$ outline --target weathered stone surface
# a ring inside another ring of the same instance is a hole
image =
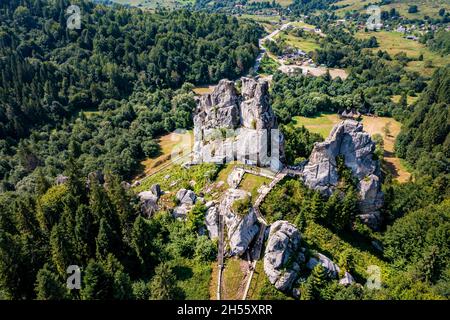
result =
[[[354,278],[353,277],[350,273],[346,272],[345,272],[344,276],[339,280],[339,284],[342,285],[346,286],[351,284],[355,282]]]
[[[140,200],[141,207],[141,211],[145,216],[150,217],[156,212],[160,209],[157,203],[158,201],[158,197],[157,197],[150,191],[145,191],[140,193],[139,192],[138,196]]]
[[[301,236],[299,232],[294,225],[286,221],[277,221],[270,226],[269,236],[264,256],[264,270],[269,280],[278,290],[285,291],[291,288],[300,270],[300,263],[304,262],[304,256],[301,252],[300,248]]]
[[[218,231],[219,215],[219,211],[217,206],[213,205],[212,206],[208,208],[205,218],[205,223],[207,230],[208,230],[210,239],[213,239],[218,238]]]
[[[59,174],[61,175],[58,175],[55,179],[55,181],[56,185],[60,185],[65,184],[68,180],[69,178],[66,176]]]
[[[191,190],[183,189],[181,189],[177,192],[176,197],[180,202],[182,204],[192,205],[195,204],[196,200],[196,196],[194,192]]]
[[[307,264],[306,265],[308,269],[312,270],[317,264],[321,264],[326,270],[329,277],[334,279],[338,277],[340,270],[340,268],[330,259],[324,255],[320,253],[316,253],[314,257],[311,257]]]
[[[162,195],[162,191],[161,188],[159,184],[153,184],[150,189],[151,192],[158,198]]]
[[[181,204],[181,205],[176,207],[172,210],[172,214],[174,218],[185,220],[187,216],[187,213],[191,210],[192,206],[188,204]]]
[[[308,162],[303,169],[303,177],[307,186],[328,195],[331,195],[338,183],[339,176],[337,170],[336,157],[343,154],[345,161],[345,165],[351,169],[353,174],[359,182],[358,187],[361,199],[360,208],[362,212],[361,219],[371,227],[376,230],[381,222],[381,215],[379,211],[383,204],[383,194],[381,191],[380,178],[380,169],[379,162],[373,159],[373,154],[375,150],[375,144],[368,133],[364,132],[362,124],[353,120],[345,120],[335,126],[329,136],[324,142],[316,143]]]
[[[237,189],[229,189],[219,206],[219,213],[223,215],[227,233],[227,236],[230,248],[230,255],[242,255],[247,249],[250,243],[257,234],[260,226],[257,223],[257,219],[255,214],[253,208],[249,208],[248,214],[241,216],[233,211],[232,208],[234,201],[245,198],[248,194],[247,192]]]
[[[284,140],[281,134],[271,130],[278,128],[276,119],[269,102],[268,81],[243,77],[242,82],[241,94],[236,90],[234,82],[227,80],[221,80],[212,93],[201,96],[194,117],[194,162],[221,162],[235,160],[246,160],[262,166],[271,166],[277,170],[281,168],[284,157]],[[273,156],[269,157],[268,146],[272,146],[272,152]],[[279,151],[275,151],[279,145]]]

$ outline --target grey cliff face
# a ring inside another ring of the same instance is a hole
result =
[[[221,80],[212,93],[204,95],[199,99],[197,108],[194,117],[194,162],[219,162],[248,159],[261,166],[279,166],[274,170],[279,170],[284,158],[284,140],[278,129],[276,118],[270,105],[268,81],[243,77],[242,82],[241,95],[236,88],[234,82],[227,80]],[[269,157],[269,153],[276,156]],[[277,158],[276,162],[271,160]],[[273,151],[275,149],[280,151]]]
[[[381,222],[381,215],[379,211],[383,204],[383,193],[381,192],[380,173],[380,166],[378,161],[373,159],[373,155],[375,150],[375,144],[368,133],[363,131],[363,127],[361,123],[353,120],[345,120],[335,126],[327,139],[323,142],[316,144],[307,164],[304,168],[303,173],[303,177],[305,182],[308,187],[318,190],[327,195],[331,195],[337,185],[339,177],[337,169],[336,158],[339,155],[343,155],[345,159],[345,165],[351,169],[353,174],[358,179],[358,189],[360,193],[360,208],[363,214],[360,217],[364,223],[368,224],[372,229],[377,229]]]
[[[280,221],[282,220],[274,222],[270,227],[270,232],[264,256],[264,270],[269,280],[278,290],[285,291],[289,290],[292,286],[297,277],[301,264],[305,260],[304,256],[300,251],[301,235],[294,225],[286,221]]]
[[[237,255],[238,256],[242,255],[247,249],[249,245],[259,231],[259,226],[257,222],[257,218],[253,208],[249,208],[248,213],[243,216],[241,216],[233,211],[232,206],[235,201],[245,198],[248,194],[247,192],[237,189],[229,189],[224,198],[218,207],[218,213],[223,215],[226,228],[227,236],[229,243],[231,256]]]

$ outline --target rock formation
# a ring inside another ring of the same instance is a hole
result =
[[[299,232],[294,225],[286,221],[277,221],[270,226],[270,231],[264,257],[264,270],[269,280],[278,290],[285,291],[291,288],[293,283],[296,279],[300,270],[300,264],[304,262],[305,258],[300,248],[301,236]]]
[[[205,162],[222,162],[237,160],[265,167],[270,167],[274,170],[280,170],[284,157],[284,144],[283,137],[279,131],[276,119],[269,102],[268,81],[243,77],[242,82],[241,95],[236,88],[234,82],[227,80],[221,80],[212,93],[204,95],[200,98],[194,117],[194,162],[198,163]]]
[[[360,193],[360,207],[362,214],[360,217],[364,222],[374,229],[378,228],[381,222],[381,216],[379,210],[383,204],[383,194],[381,190],[379,162],[373,159],[373,155],[375,150],[375,144],[368,133],[364,132],[362,124],[353,120],[345,120],[335,126],[329,136],[324,142],[316,143],[308,162],[304,168],[303,173],[303,177],[307,186],[328,195],[331,195],[338,183],[339,178],[336,163],[336,157],[343,154],[345,161],[345,165],[351,169],[358,182],[358,189]]]
[[[248,196],[248,193],[242,190],[236,189],[229,189],[226,193],[223,199],[219,205],[215,207],[211,207],[208,211],[206,219],[206,224],[211,237],[218,233],[218,224],[219,214],[223,215],[226,229],[226,236],[230,249],[230,255],[242,255],[247,249],[249,245],[259,231],[259,226],[257,222],[257,218],[253,208],[249,208],[248,214],[242,215],[233,211],[233,203],[237,200],[243,199]]]
[[[144,191],[139,193],[138,196],[140,200],[141,207],[141,211],[145,216],[150,217],[156,212],[159,210],[158,201],[162,193],[161,189],[159,185],[152,185],[150,189],[150,191]]]
[[[311,270],[318,264],[322,265],[326,271],[328,276],[333,279],[337,278],[340,272],[340,268],[330,259],[324,255],[320,253],[316,253],[314,257],[311,257],[306,265],[307,268]]]

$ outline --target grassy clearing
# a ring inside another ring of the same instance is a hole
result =
[[[187,5],[193,5],[195,2],[195,0],[112,0],[112,1],[120,4],[134,6],[147,9],[155,9],[159,7],[164,8],[174,8],[181,7]]]
[[[190,168],[189,169],[183,168],[179,165],[174,165],[155,174],[142,182],[141,185],[136,187],[134,191],[139,192],[147,190],[155,183],[159,183],[164,191],[176,191],[182,188],[192,188],[197,193],[201,191],[205,186],[216,179],[217,174],[219,171],[219,166],[212,164],[205,164],[197,165]],[[196,182],[191,186],[191,181]]]
[[[291,33],[287,34],[281,33],[278,36],[278,37],[285,40],[288,45],[302,50],[306,52],[310,52],[320,48],[320,46],[318,42],[315,38],[310,36],[304,37],[298,37],[294,35]]]
[[[383,137],[385,154],[384,155],[384,160],[388,169],[395,179],[400,182],[405,182],[410,179],[411,175],[401,161],[394,154],[394,148],[395,140],[401,129],[401,124],[392,118],[382,117],[371,117],[363,116],[362,121],[365,131],[372,135],[379,134]],[[341,120],[337,114],[322,114],[315,117],[294,117],[295,126],[304,126],[312,132],[322,135],[322,137],[327,138],[334,126],[341,121]],[[390,133],[389,135],[384,134],[386,126],[388,126]]]
[[[407,104],[410,105],[414,104],[419,98],[418,96],[414,97],[410,96],[407,96]],[[399,103],[401,98],[401,95],[395,95],[391,97],[391,100],[395,103]]]
[[[402,33],[385,31],[375,32],[367,32],[361,31],[356,34],[357,39],[366,39],[375,36],[379,44],[379,48],[369,49],[375,52],[382,50],[386,51],[393,56],[403,51],[409,58],[417,59],[422,54],[424,58],[423,61],[412,61],[407,64],[406,70],[415,71],[427,76],[431,76],[433,74],[437,67],[443,67],[449,62],[448,57],[432,51],[430,50],[424,45],[416,41],[405,39]],[[431,60],[432,67],[426,67],[426,64]]]
[[[191,151],[193,143],[193,131],[189,131],[183,134],[179,133],[171,133],[163,136],[158,139],[158,142],[161,149],[160,155],[158,157],[152,158],[147,159],[141,162],[144,168],[144,174],[148,175],[152,174],[157,171],[163,166],[172,160],[173,155],[179,156],[178,154],[188,153]]]
[[[264,184],[268,185],[269,183],[270,185],[271,180],[265,177],[263,177],[251,174],[246,173],[243,178],[240,185],[239,184],[239,188],[251,193],[252,197],[252,199],[256,199],[258,194],[257,190]]]
[[[231,258],[225,261],[225,266],[223,271],[222,294],[222,299],[227,300],[235,300],[242,299],[245,284],[244,279],[246,274],[247,262],[243,260],[236,258]]]
[[[177,279],[177,284],[184,292],[186,300],[206,300],[210,299],[209,280],[210,282],[212,271],[212,265],[199,262],[193,259],[180,258],[172,262],[173,266],[172,266]]]
[[[248,19],[256,21],[262,23],[279,23],[280,21],[280,16],[264,15],[263,15],[243,14],[239,17],[243,19]]]
[[[293,118],[295,127],[305,126],[309,131],[320,134],[320,135],[325,138],[327,137],[336,123],[340,122],[338,115],[333,113],[334,114],[323,114],[313,117],[307,117],[297,116]]]

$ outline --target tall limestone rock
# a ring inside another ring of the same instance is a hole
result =
[[[233,81],[221,80],[212,93],[204,95],[199,99],[197,109],[194,115],[194,162],[198,163],[207,162],[224,162],[236,160],[265,167],[270,167],[274,170],[281,170],[284,157],[284,140],[282,135],[278,130],[277,120],[270,105],[267,81],[258,79],[243,77],[240,95]]]
[[[300,270],[305,261],[305,257],[300,246],[301,242],[301,237],[300,233],[295,226],[288,222],[279,220],[274,223],[270,226],[270,232],[264,255],[264,270],[269,280],[278,290],[285,291],[289,290],[298,276]]]
[[[343,155],[345,160],[345,165],[351,169],[358,182],[358,188],[360,195],[360,208],[362,213],[360,217],[362,221],[374,229],[378,228],[381,222],[381,215],[379,211],[383,204],[383,193],[381,192],[380,169],[379,161],[373,159],[373,155],[375,150],[375,144],[368,133],[363,131],[363,127],[361,123],[353,120],[345,120],[335,126],[329,136],[324,142],[316,143],[308,162],[304,168],[303,173],[304,181],[308,187],[318,190],[327,195],[331,195],[338,183],[339,178],[337,169],[336,158],[339,155]]]

